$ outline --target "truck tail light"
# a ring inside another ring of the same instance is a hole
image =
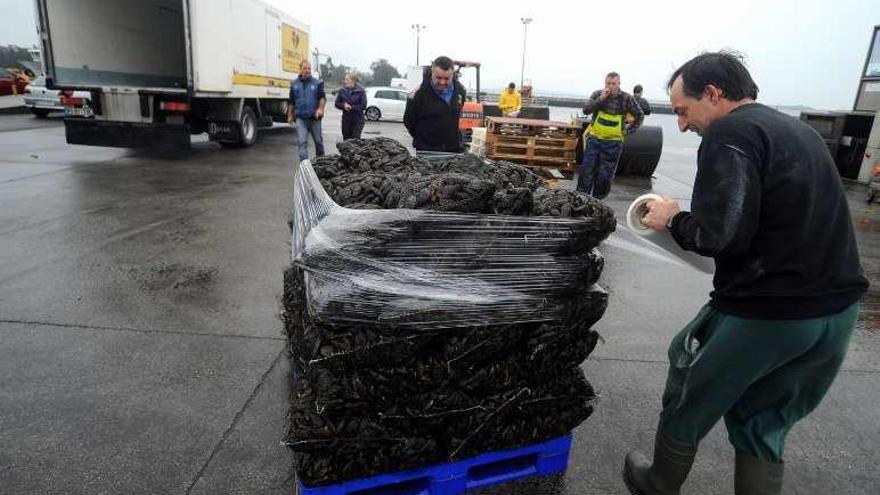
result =
[[[164,111],[177,112],[188,112],[190,108],[188,102],[162,101],[160,104],[160,109]]]
[[[61,97],[61,103],[63,106],[80,107],[84,106],[84,98],[72,97],[65,95]]]

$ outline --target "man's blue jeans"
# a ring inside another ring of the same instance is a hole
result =
[[[581,163],[577,191],[585,192],[599,199],[603,199],[609,194],[612,180],[614,176],[622,150],[622,142],[613,140],[600,140],[590,135],[587,139],[587,146]]]
[[[324,152],[321,123],[321,120],[309,119],[298,117],[296,119],[296,126],[298,150],[300,162],[309,158],[308,151],[308,137],[310,133],[315,143],[316,156],[323,156]]]

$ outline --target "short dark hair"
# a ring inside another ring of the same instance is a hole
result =
[[[452,59],[446,56],[438,56],[432,63],[432,67],[436,67],[442,70],[451,70],[454,68]]]
[[[643,86],[640,84],[636,84],[633,89],[633,93],[642,93],[643,89]]]
[[[511,89],[515,89],[515,83],[511,82],[508,84],[508,88]]]
[[[704,52],[693,58],[676,70],[671,76],[667,84],[667,90],[671,90],[673,84],[678,77],[682,77],[684,95],[694,98],[701,99],[706,85],[713,85],[720,89],[724,98],[733,101],[738,101],[746,98],[757,99],[758,93],[758,87],[743,63],[743,57],[740,53],[730,50],[724,50],[717,52]]]
[[[620,76],[617,72],[613,71],[611,71],[606,75],[606,79],[613,78],[620,78]]]

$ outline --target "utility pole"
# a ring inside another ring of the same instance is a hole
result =
[[[527,28],[528,24],[534,20],[532,18],[522,17],[521,20],[524,28],[523,41],[522,64],[521,70],[520,91],[522,91],[523,84],[524,80],[524,74],[525,58],[526,48]]]
[[[417,39],[416,48],[416,66],[419,66],[420,42],[420,32],[427,29],[427,25],[416,24],[412,24],[410,28],[416,31],[416,41]]]
[[[317,78],[323,78],[323,74],[321,74],[319,56],[326,56],[329,54],[320,52],[316,46],[312,52],[314,59],[313,72]]]

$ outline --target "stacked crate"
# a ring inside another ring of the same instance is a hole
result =
[[[573,171],[576,167],[576,159],[579,127],[560,122],[512,118],[487,117],[486,156],[493,159],[510,161],[533,167],[552,168]]]
[[[337,146],[342,154],[300,163],[294,176],[294,213],[292,217],[292,264],[284,275],[284,320],[291,360],[289,427],[285,442],[293,451],[299,491],[304,495],[352,495],[404,493],[461,494],[468,489],[506,482],[524,476],[564,471],[573,430],[592,413],[595,393],[580,366],[600,339],[593,327],[607,308],[608,294],[596,284],[605,264],[596,247],[616,226],[613,211],[598,200],[574,191],[548,189],[523,167],[462,155],[437,164],[413,157],[398,143],[382,138],[374,140],[350,140]],[[376,183],[376,177],[397,179]]]

